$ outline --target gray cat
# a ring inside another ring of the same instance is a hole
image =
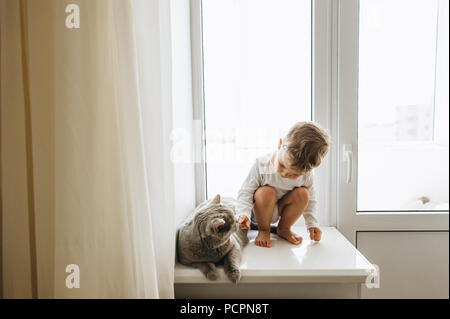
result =
[[[234,208],[232,200],[221,203],[220,195],[216,195],[213,200],[206,201],[198,206],[177,233],[177,249],[178,259],[180,263],[198,268],[209,280],[216,280],[219,276],[215,263],[223,262],[226,275],[233,283],[237,283],[240,279],[241,275],[239,268],[242,248],[249,242],[247,235],[247,230],[240,230],[235,219]]]

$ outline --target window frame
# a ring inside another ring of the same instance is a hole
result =
[[[312,50],[311,69],[311,96],[312,120],[318,123],[327,130],[333,137],[337,132],[337,127],[335,122],[336,114],[333,96],[336,92],[335,87],[335,81],[331,81],[336,74],[332,47],[336,40],[336,36],[333,31],[335,27],[336,6],[334,0],[311,0],[312,18],[311,35],[312,41],[311,46]],[[207,170],[205,126],[204,97],[202,17],[202,0],[190,0],[191,40],[192,77],[193,87],[193,108],[194,120],[201,121],[201,141],[195,141],[201,152],[201,162],[195,164],[196,204],[203,202],[206,198]],[[336,146],[333,142],[327,156],[319,168],[315,169],[315,180],[318,205],[320,210],[326,212],[321,221],[321,225],[335,226],[337,221],[336,208],[337,199],[336,192],[337,183],[336,162]]]
[[[196,150],[200,156],[196,158],[195,167],[195,202],[197,206],[206,199],[207,180],[206,173],[206,147],[205,124],[204,99],[203,52],[202,13],[202,0],[190,0],[190,24],[191,46],[191,61],[192,83],[193,109],[193,120],[199,124],[200,132],[193,138],[198,138],[192,142]]]
[[[312,93],[311,97],[312,107],[312,119],[328,130],[332,138],[332,143],[329,153],[321,166],[315,170],[317,197],[319,209],[326,212],[327,220],[321,220],[322,225],[335,226],[355,245],[357,231],[389,230],[448,230],[448,212],[370,212],[358,213],[356,209],[356,165],[352,166],[353,182],[346,183],[347,166],[343,158],[343,146],[350,143],[353,147],[353,162],[357,164],[357,134],[358,46],[359,0],[312,0]],[[206,185],[207,181],[206,170],[204,104],[203,79],[202,9],[202,0],[190,0],[191,12],[191,41],[194,120],[201,121],[202,133],[201,141],[197,141],[201,150],[201,162],[195,164],[196,190],[196,205],[206,200]]]
[[[338,83],[337,102],[339,122],[338,139],[339,176],[338,189],[338,216],[337,227],[352,243],[356,245],[356,231],[389,231],[396,230],[401,231],[448,230],[448,223],[449,215],[448,211],[397,211],[391,212],[381,211],[357,212],[357,186],[358,148],[358,72],[359,8],[359,0],[338,0],[338,34],[337,53]],[[353,178],[350,183],[346,183],[347,163],[343,160],[344,152],[344,145],[352,145],[353,157],[352,174]]]

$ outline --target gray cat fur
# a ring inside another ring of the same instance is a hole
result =
[[[220,195],[216,195],[213,200],[206,201],[200,204],[188,218],[184,224],[179,229],[177,233],[177,256],[180,263],[198,268],[209,280],[215,280],[220,276],[216,267],[216,263],[223,262],[225,274],[233,283],[237,283],[241,277],[239,267],[243,247],[249,242],[247,235],[247,230],[240,230],[235,218],[233,200],[231,199],[221,202]]]

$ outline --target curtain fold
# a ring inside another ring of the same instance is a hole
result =
[[[170,0],[85,0],[69,1],[42,0],[38,9],[35,1],[22,1],[27,9],[28,34],[25,46],[15,39],[19,26],[20,9],[13,0],[1,0],[1,89],[2,203],[3,291],[6,298],[26,297],[57,298],[173,298],[175,236],[173,164],[170,159],[170,133],[172,129],[172,62]],[[24,51],[30,62],[30,139],[26,138],[26,103],[23,77],[19,77],[24,66],[23,61],[13,58],[14,53]],[[80,29],[65,28],[66,7],[71,2],[80,7]],[[66,266],[74,263],[79,267],[80,288],[68,288]],[[34,182],[25,176],[27,141],[32,141]],[[32,196],[36,203],[35,220],[29,219],[30,206],[26,196]],[[28,237],[36,240],[37,262],[34,266]],[[37,292],[32,294],[32,274],[37,271]],[[34,185],[35,194],[30,194],[30,183]],[[38,46],[41,38],[47,46]],[[9,186],[14,192],[3,191]],[[50,14],[43,20],[44,11]]]
[[[37,298],[38,294],[37,256],[36,233],[35,201],[34,180],[33,149],[33,143],[31,119],[30,79],[30,63],[28,39],[29,38],[28,29],[28,21],[27,17],[28,8],[26,0],[20,0],[19,4],[20,12],[20,24],[22,68],[22,76],[25,116],[25,141],[26,163],[27,189],[28,217],[28,222],[30,265],[31,294],[33,298]]]

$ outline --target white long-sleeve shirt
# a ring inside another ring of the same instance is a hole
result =
[[[274,188],[278,200],[294,188],[303,186],[309,190],[309,202],[303,214],[307,228],[315,227],[319,226],[317,217],[315,191],[313,185],[313,175],[312,171],[302,175],[295,179],[284,178],[279,175],[271,160],[273,153],[269,153],[256,159],[238,194],[236,212],[237,216],[244,215],[250,220],[254,201],[253,197],[256,190],[262,186],[270,186]]]

